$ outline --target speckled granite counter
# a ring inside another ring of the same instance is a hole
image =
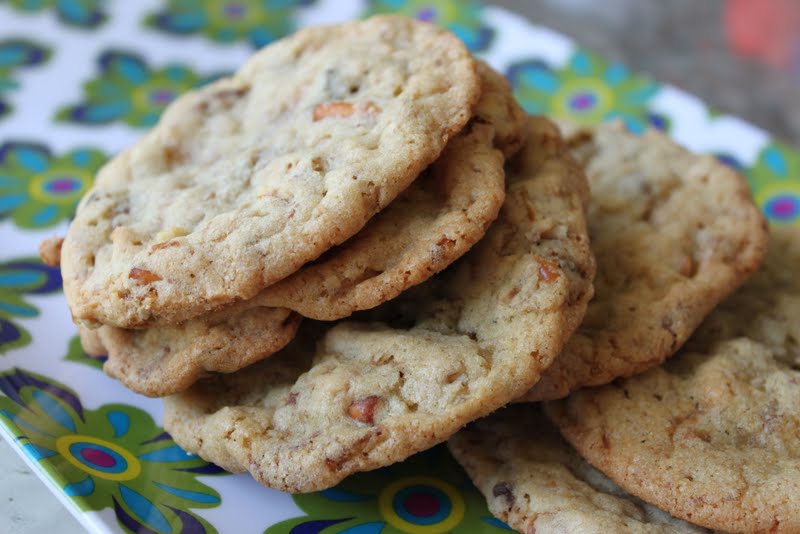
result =
[[[698,95],[720,110],[743,117],[795,145],[800,145],[800,84],[785,74],[758,63],[737,58],[728,51],[721,22],[722,0],[673,0],[666,2],[655,0],[607,0],[603,2],[588,2],[581,0],[496,0],[498,4],[524,14],[536,22],[559,30],[572,36],[581,44],[609,58],[625,62],[634,70],[647,72],[657,79],[674,84]],[[0,531],[10,533],[59,532],[65,534],[83,531],[81,527],[30,471],[5,442],[0,442]],[[584,9],[575,11],[578,4]]]

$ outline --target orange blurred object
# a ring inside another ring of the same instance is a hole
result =
[[[796,0],[727,0],[725,12],[725,25],[728,39],[731,47],[736,54],[760,59],[774,66],[784,69],[800,65],[800,2]]]

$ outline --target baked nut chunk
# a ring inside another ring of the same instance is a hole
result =
[[[704,349],[698,353],[687,349],[663,365],[644,374],[601,387],[577,391],[567,399],[547,404],[547,413],[582,456],[630,492],[675,515],[710,528],[736,532],[800,532],[800,510],[797,505],[800,488],[800,374],[797,339],[789,332],[796,328],[800,301],[800,280],[797,276],[797,266],[800,262],[800,231],[796,228],[775,229],[766,267],[708,318],[709,329],[701,328],[687,346]],[[744,303],[756,305],[755,311],[737,307]],[[737,308],[741,315],[730,312]]]
[[[560,398],[579,387],[606,384],[618,377],[632,376],[661,363],[679,349],[713,307],[740,286],[759,266],[766,251],[767,233],[765,220],[753,201],[748,187],[742,176],[712,157],[696,155],[679,146],[660,133],[651,131],[640,137],[627,132],[619,125],[602,125],[593,130],[580,130],[568,140],[573,155],[585,166],[592,194],[587,217],[591,241],[598,265],[594,299],[589,304],[585,319],[562,353],[524,400],[533,401]]]
[[[486,499],[491,512],[519,532],[540,534],[563,533],[602,534],[622,532],[633,534],[699,533],[708,531],[672,517],[663,511],[627,493],[580,457],[570,445],[563,440],[554,426],[541,412],[540,405],[518,404],[503,409],[467,427],[448,440],[448,447]]]
[[[437,158],[450,138],[466,124],[481,92],[475,62],[457,36],[432,25],[397,16],[381,16],[362,21],[303,30],[256,53],[235,75],[175,100],[151,132],[100,170],[94,186],[82,201],[64,242],[61,259],[65,294],[75,319],[86,323],[130,327],[179,323],[238,300],[248,299],[356,233]]]
[[[493,411],[526,391],[557,354],[582,317],[591,289],[594,266],[586,234],[583,202],[588,192],[581,169],[568,157],[556,128],[545,119],[530,119],[528,143],[508,167],[506,201],[496,222],[474,248],[441,277],[441,291],[419,292],[432,298],[416,301],[416,323],[404,328],[373,322],[343,322],[316,336],[302,330],[286,350],[245,370],[196,383],[185,392],[165,399],[165,428],[182,447],[235,472],[249,471],[260,483],[287,491],[304,492],[331,487],[348,475],[394,463],[447,439],[469,421]],[[321,326],[308,321],[310,331]]]

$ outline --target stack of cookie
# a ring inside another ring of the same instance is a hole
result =
[[[389,16],[335,26],[306,29],[257,53],[233,76],[179,98],[146,137],[105,166],[81,204],[62,246],[44,245],[43,257],[61,263],[65,294],[87,351],[108,353],[105,371],[138,393],[165,398],[165,427],[182,447],[235,472],[249,471],[261,484],[301,493],[331,487],[349,474],[388,465],[450,438],[451,449],[486,496],[494,513],[522,531],[612,531],[647,523],[652,516],[580,458],[578,452],[631,492],[683,518],[726,529],[716,497],[683,489],[659,432],[697,436],[709,458],[726,458],[713,447],[732,417],[703,422],[703,399],[668,401],[707,373],[694,356],[676,358],[679,371],[657,370],[629,380],[643,385],[582,390],[566,401],[547,403],[546,411],[578,451],[570,450],[531,401],[555,400],[585,386],[600,385],[653,368],[677,351],[712,309],[758,268],[766,247],[765,225],[740,176],[713,160],[692,155],[656,133],[637,138],[613,126],[563,135],[545,118],[525,117],[502,76],[473,58],[454,35],[425,23]],[[766,391],[752,404],[770,410],[766,427],[783,428],[799,405],[796,371],[782,369],[786,393]],[[726,318],[704,335],[703,351],[770,359],[783,341],[776,338],[757,350],[743,341],[719,350],[715,342],[743,334]],[[770,437],[791,469],[800,470],[796,433],[794,440]],[[761,463],[734,492],[741,500],[756,479],[770,483],[776,471]],[[744,528],[762,528],[760,495],[748,501]],[[767,379],[762,367],[730,375],[751,385]],[[793,524],[787,507],[769,511],[782,528]],[[463,430],[464,426],[514,401],[525,401]],[[774,483],[792,491],[800,477],[795,473]],[[638,429],[650,436],[635,447],[627,433]],[[754,464],[718,464],[740,473]],[[594,400],[623,389],[623,399]],[[646,405],[652,393],[662,411]],[[663,492],[679,504],[661,502]],[[709,486],[702,473],[692,478]]]

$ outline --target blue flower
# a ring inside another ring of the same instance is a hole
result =
[[[51,54],[50,50],[40,45],[21,39],[10,39],[0,41],[0,118],[11,112],[11,105],[3,99],[3,93],[17,88],[18,84],[12,77],[15,70],[22,67],[27,67],[43,63],[48,60]]]
[[[100,76],[85,84],[86,99],[82,103],[63,108],[57,112],[57,120],[95,125],[121,121],[135,127],[150,127],[154,125],[167,105],[183,92],[210,82],[224,75],[220,73],[209,76],[200,76],[184,65],[172,64],[159,69],[151,69],[140,56],[130,53],[118,51],[110,51],[102,54],[99,59]]]
[[[630,74],[626,67],[618,63],[610,63],[585,51],[577,51],[563,69],[555,70],[538,61],[526,61],[513,65],[508,73],[515,95],[525,109],[531,114],[546,114],[584,125],[594,125],[604,121],[618,119],[624,121],[631,131],[642,132],[648,125],[666,129],[668,125],[665,118],[650,113],[646,106],[659,90],[659,86],[650,79]]]
[[[221,501],[218,493],[198,480],[197,476],[223,473],[221,469],[185,452],[176,445],[169,435],[156,425],[148,413],[136,407],[122,404],[105,404],[94,410],[85,409],[76,393],[52,379],[17,369],[13,369],[0,375],[0,420],[16,438],[16,442],[31,460],[43,468],[54,482],[83,510],[100,510],[112,508],[120,524],[133,532],[156,532],[163,533],[188,532],[201,534],[214,529],[204,520],[188,509],[217,507]]]

